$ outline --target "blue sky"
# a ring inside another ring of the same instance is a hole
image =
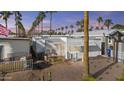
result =
[[[63,11],[55,13],[53,15],[53,20],[52,22],[53,26],[51,27],[56,28],[68,25],[68,26],[72,24],[73,25],[75,25],[76,21],[79,20],[83,19],[83,12],[81,11],[70,11],[62,12]],[[113,23],[118,24],[116,23],[124,24],[124,12],[122,11],[111,11],[113,12],[109,11],[108,12],[102,11],[91,11],[93,12],[89,12],[89,16],[90,20],[89,19],[90,25],[90,26],[93,25],[93,26],[97,24],[96,20],[98,16],[102,16],[104,21],[106,19],[108,19],[106,18],[112,19]],[[24,11],[22,12],[21,12],[23,17],[22,18],[23,20],[22,21],[26,29],[29,29],[30,28],[32,23],[35,19],[38,14],[38,11]],[[15,25],[14,16],[11,16],[8,21],[8,27],[11,28],[15,28]],[[47,17],[44,20],[44,27],[49,27],[49,14],[46,14]],[[0,20],[0,23],[3,24],[4,24],[4,21],[2,20]]]

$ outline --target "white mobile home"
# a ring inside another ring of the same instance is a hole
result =
[[[30,50],[30,40],[27,38],[0,38],[0,59],[14,58],[17,57],[27,56],[29,54]]]
[[[82,58],[83,50],[83,41],[84,35],[83,37],[83,32],[79,32],[75,33],[71,35],[50,35],[52,36],[47,35],[43,35],[40,37],[33,37],[33,39],[34,45],[33,45],[37,53],[38,52],[47,52],[48,54],[52,54],[50,53],[54,52],[58,55],[66,56],[64,57],[67,59],[78,59]],[[89,56],[92,57],[99,55],[106,55],[106,49],[107,49],[109,44],[109,40],[108,39],[110,38],[107,38],[110,32],[112,32],[113,31],[109,31],[109,32],[104,30],[100,30],[102,31],[95,31],[89,32]]]
[[[55,53],[58,55],[64,56],[67,59],[78,59],[82,58],[83,52],[83,41],[84,43],[83,39],[84,37],[83,32],[77,32],[71,35],[50,35],[52,36],[47,35],[43,35],[40,37],[33,37],[34,40],[32,40],[36,42],[35,43],[34,45],[37,52],[43,52],[41,53],[46,52],[44,53],[50,54],[54,52]],[[90,31],[89,34],[89,56],[92,57],[100,55],[108,56],[113,57],[113,40],[110,36],[111,33],[116,32],[115,30],[109,30],[111,31],[105,30],[100,30],[96,31]],[[124,42],[119,42],[118,54],[118,58],[122,60],[124,60],[124,50],[123,45],[124,47]],[[108,49],[110,49],[110,51],[108,54]]]

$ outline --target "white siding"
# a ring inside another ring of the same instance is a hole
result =
[[[5,58],[16,56],[23,55],[21,56],[29,54],[30,44],[31,43],[27,40],[0,40],[0,46],[3,46],[3,50],[2,57]]]

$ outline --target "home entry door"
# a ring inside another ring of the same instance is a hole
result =
[[[3,46],[0,46],[0,59],[2,59],[2,54]]]
[[[101,55],[105,55],[105,42],[102,42],[101,45]]]

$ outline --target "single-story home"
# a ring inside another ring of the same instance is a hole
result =
[[[82,58],[83,52],[83,32],[77,32],[71,35],[50,35],[52,36],[46,35],[42,35],[41,37],[37,36],[32,37],[33,46],[35,51],[37,52],[35,53],[43,53],[43,52],[48,54],[57,53],[55,54],[63,56],[67,59],[78,59]],[[100,31],[90,31],[89,34],[89,56],[92,57],[100,55],[107,55],[107,47],[108,49],[110,45],[111,47],[112,41],[110,37],[107,37],[110,35],[108,34],[114,31],[100,30],[102,31],[98,30]]]
[[[29,55],[30,51],[30,39],[28,38],[18,38],[9,37],[5,38],[0,38],[0,58],[1,60],[5,60],[6,59],[7,60],[11,58],[14,60],[17,58],[18,58]]]

